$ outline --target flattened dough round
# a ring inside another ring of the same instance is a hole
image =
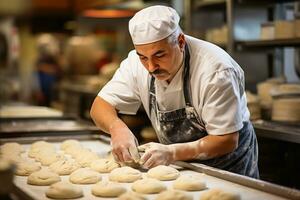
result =
[[[112,171],[114,169],[119,167],[120,166],[117,162],[112,159],[96,159],[98,160],[94,160],[91,164],[91,169],[92,169],[101,173],[108,173]]]
[[[185,192],[177,190],[168,190],[164,191],[158,194],[155,200],[193,200],[193,197]]]
[[[94,152],[88,152],[84,153],[80,153],[82,154],[78,157],[76,157],[76,161],[83,167],[89,167],[93,161],[99,159],[99,156]]]
[[[124,193],[118,197],[118,200],[147,200],[147,198],[146,198],[140,194],[139,194],[135,192],[129,191],[125,193]]]
[[[64,156],[55,152],[41,151],[43,152],[40,152],[36,158],[43,166],[48,166],[55,162],[59,161],[60,160],[64,160],[65,158]]]
[[[64,160],[60,160],[53,163],[49,166],[49,169],[54,172],[60,175],[69,175],[76,170],[80,168],[80,166],[77,162],[72,159],[62,159]]]
[[[200,191],[206,189],[206,183],[203,181],[200,180],[202,179],[198,176],[194,176],[190,174],[186,174],[188,175],[183,175],[178,178],[174,181],[173,188],[175,189],[189,191]]]
[[[16,169],[15,174],[21,176],[27,176],[34,172],[41,170],[41,167],[39,163],[31,161],[27,160],[29,161],[23,161],[18,163]]]
[[[99,173],[93,170],[86,168],[82,168],[78,169],[72,173],[71,174],[69,178],[70,182],[74,183],[75,184],[92,184],[96,183],[102,179]]]
[[[24,148],[18,143],[14,142],[10,142],[3,144],[0,149],[2,154],[6,154],[15,153],[19,154],[23,152],[24,152]]]
[[[143,179],[135,181],[132,185],[132,190],[139,193],[148,194],[153,194],[160,193],[162,191],[167,189],[167,187],[160,181],[155,179],[149,178],[145,178],[147,179]]]
[[[92,194],[96,196],[103,197],[117,197],[122,194],[126,192],[126,188],[121,185],[122,184],[110,182],[104,181],[106,182],[100,182],[96,184],[92,187]]]
[[[47,197],[55,199],[72,199],[79,198],[83,196],[83,192],[81,188],[77,186],[65,181],[61,181],[53,184],[47,189],[46,194]]]
[[[41,169],[40,171],[34,172],[29,175],[27,181],[28,184],[32,185],[45,186],[50,185],[57,182],[61,181],[61,179],[58,174],[54,173],[47,169]]]
[[[215,188],[216,189],[211,189],[202,193],[200,197],[200,200],[219,200],[217,199],[226,200],[240,200],[241,198],[239,194],[225,191],[221,189]]]
[[[62,150],[66,150],[68,148],[72,146],[79,147],[81,146],[79,141],[78,140],[70,139],[68,140],[63,141],[61,145],[60,144],[60,149]]]
[[[111,173],[109,175],[109,180],[113,181],[115,182],[130,183],[142,178],[142,173],[139,171],[130,167],[126,166],[125,167],[117,168],[111,171]]]
[[[151,169],[147,172],[147,176],[150,178],[154,178],[163,181],[174,180],[179,177],[180,174],[178,170],[172,167],[163,165],[159,165]]]

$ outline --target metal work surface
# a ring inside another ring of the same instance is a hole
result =
[[[37,120],[39,119],[33,120],[9,120],[0,122],[0,133],[25,133],[40,132],[61,131],[74,131],[93,130],[98,130],[98,128],[90,123],[72,120],[62,119],[45,119]]]
[[[242,200],[259,199],[269,200],[274,200],[287,199],[282,197],[269,193],[258,190],[251,187],[244,186],[224,179],[213,176],[210,172],[224,172],[224,171],[211,168],[208,170],[201,170],[205,173],[199,173],[197,168],[193,170],[186,168],[179,167],[174,165],[174,167],[178,168],[181,174],[192,174],[198,177],[207,183],[207,188],[220,188],[229,191],[235,192],[240,194]],[[105,157],[108,153],[110,151],[109,138],[100,135],[93,137],[92,135],[83,137],[78,136],[75,139],[81,140],[81,144],[85,147],[90,149],[93,151],[98,153],[101,157]],[[45,196],[45,192],[49,186],[33,186],[27,184],[27,177],[15,176],[14,182],[17,188],[21,191],[25,193],[29,196],[29,199],[50,199]],[[104,198],[96,197],[91,194],[91,189],[92,185],[80,185],[84,191],[84,197],[79,199],[115,199],[113,198]],[[14,139],[14,141],[21,143],[27,151],[33,141],[29,138],[19,139]],[[41,140],[52,140],[58,151],[61,140],[63,139],[59,138],[54,139],[53,137],[45,138],[47,137],[41,138],[35,137],[34,141]],[[187,192],[192,195],[195,200],[200,198],[203,191],[198,192]],[[165,181],[163,182],[170,190],[172,187],[173,181]],[[131,183],[121,183],[129,190],[131,190]],[[144,195],[150,200],[155,199],[156,195]],[[0,139],[0,144],[7,142],[12,141],[11,139],[5,139],[7,140]],[[101,174],[103,180],[108,180],[108,174]],[[62,180],[68,180],[69,176],[61,176]],[[147,173],[143,172],[143,177],[145,177]],[[21,156],[26,156],[27,152]],[[259,180],[256,184],[260,184]],[[255,184],[256,180],[253,180]],[[243,181],[247,181],[247,179]]]

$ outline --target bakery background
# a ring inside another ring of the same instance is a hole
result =
[[[300,1],[292,0],[283,1],[217,0],[169,0],[165,1],[143,0],[70,0],[9,0],[11,1],[0,1],[0,131],[1,145],[6,141],[15,141],[26,143],[45,138],[50,141],[62,136],[66,139],[76,139],[89,138],[98,132],[91,122],[89,111],[92,101],[100,89],[111,77],[132,46],[127,27],[128,21],[135,12],[143,8],[157,3],[172,6],[180,13],[184,32],[193,36],[207,40],[216,44],[227,50],[237,61],[245,71],[248,105],[259,142],[259,167],[262,180],[291,188],[300,189],[299,175],[300,111]],[[140,142],[156,141],[156,136],[144,111],[141,107],[136,116],[122,115],[122,118],[133,131]]]

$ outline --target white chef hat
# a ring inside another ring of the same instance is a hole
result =
[[[154,6],[148,7],[137,12],[129,22],[129,30],[133,43],[136,45],[152,43],[163,39],[167,37],[177,30],[179,26],[179,22],[180,18],[178,14],[174,9],[170,7],[157,5],[158,6]]]

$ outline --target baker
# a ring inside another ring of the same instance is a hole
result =
[[[138,161],[148,169],[161,164],[166,165],[178,160],[199,162],[214,167],[255,178],[259,177],[257,162],[258,158],[258,147],[255,132],[249,119],[249,115],[244,88],[244,74],[241,68],[224,50],[213,44],[184,34],[179,25],[180,17],[173,8],[164,6],[151,6],[136,13],[129,22],[129,30],[135,49],[129,52],[128,57],[122,61],[119,68],[111,79],[101,90],[93,103],[90,114],[96,125],[102,130],[110,134],[114,157],[121,162]],[[146,152],[139,158],[137,139],[116,113],[135,114],[142,103],[155,130],[160,143],[148,143],[139,147]]]

